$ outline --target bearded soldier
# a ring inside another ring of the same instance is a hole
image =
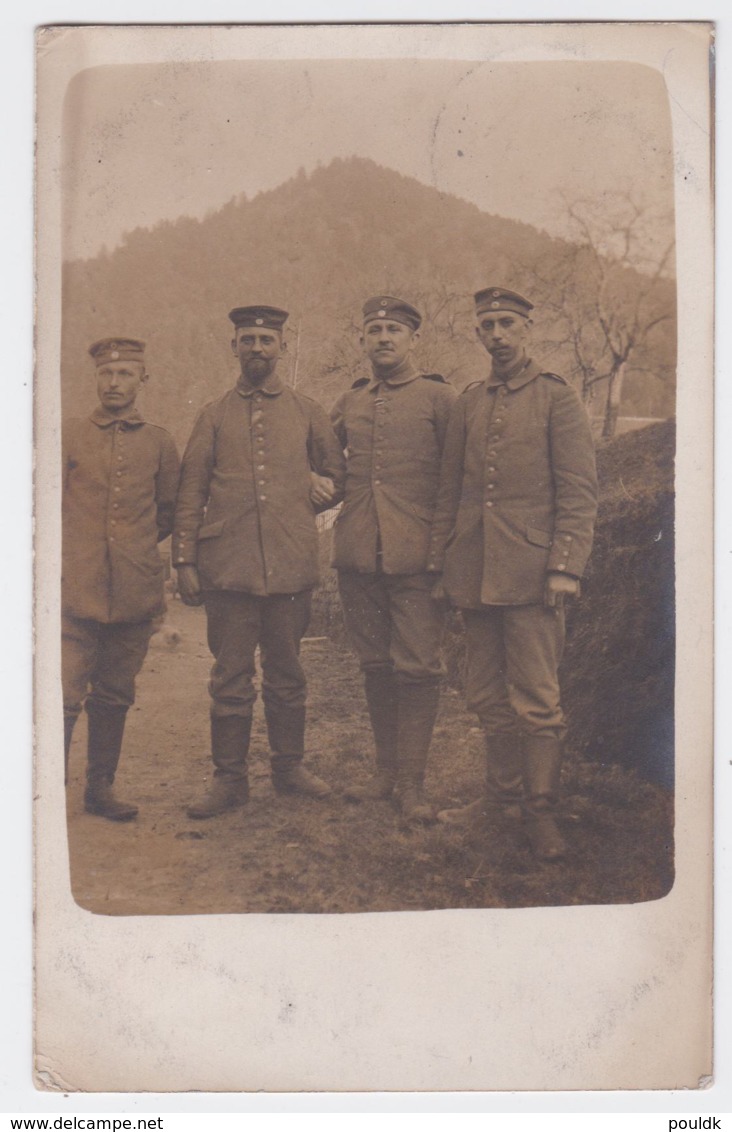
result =
[[[275,370],[284,348],[283,331],[288,312],[270,306],[246,306],[229,312],[235,329],[231,347],[241,370],[235,387],[200,412],[184,455],[175,518],[173,558],[182,600],[189,605],[205,604],[209,647],[215,659],[211,673],[211,747],[214,770],[211,786],[187,811],[190,818],[211,818],[248,801],[247,763],[254,701],[255,650],[260,647],[263,699],[270,746],[272,779],[275,791],[321,798],[330,794],[330,786],[303,766],[306,713],[306,680],[299,658],[300,642],[309,621],[312,590],[318,579],[318,538],[314,514],[340,498],[345,467],[343,455],[324,410],[314,400],[285,385]],[[311,496],[313,474],[317,483],[317,507]]]

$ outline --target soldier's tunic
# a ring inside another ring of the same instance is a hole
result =
[[[340,398],[331,413],[335,431],[349,458],[344,502],[335,525],[333,563],[339,572],[339,585],[347,627],[363,669],[392,666],[398,678],[408,681],[436,681],[441,674],[440,644],[444,617],[430,595],[434,580],[425,569],[439,477],[440,460],[455,392],[439,375],[424,376],[410,364],[388,380],[364,379]]]
[[[62,665],[65,715],[75,718],[91,684],[90,699],[111,707],[127,707],[134,701],[134,681],[145,657],[155,618],[164,611],[164,565],[156,544],[171,533],[179,463],[174,441],[164,429],[145,422],[136,409],[119,418],[99,407],[87,418],[66,421],[63,431]]]
[[[525,733],[562,735],[564,730],[557,673],[564,642],[564,613],[543,607],[546,573],[555,571],[581,577],[590,552],[597,505],[597,489],[594,447],[588,419],[577,394],[566,381],[529,361],[506,382],[494,376],[467,389],[454,405],[445,445],[438,502],[431,537],[428,568],[443,571],[443,585],[452,603],[463,610],[469,648],[468,703],[479,715],[488,733],[509,732],[518,724]]]
[[[213,715],[250,715],[255,697],[253,684],[255,648],[261,643],[264,703],[301,707],[305,701],[306,680],[298,658],[299,642],[307,626],[312,588],[318,581],[318,540],[314,507],[309,498],[311,470],[333,479],[338,491],[342,490],[345,467],[344,457],[324,410],[313,400],[288,387],[274,373],[261,386],[251,387],[241,383],[199,413],[183,458],[173,540],[173,565],[196,565],[204,592],[210,647],[215,658],[210,685]]]

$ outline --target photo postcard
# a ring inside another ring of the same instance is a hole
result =
[[[37,31],[37,346],[35,384],[35,638],[36,1086],[66,1092],[700,1089],[711,1080],[713,238],[709,23],[550,23],[45,27]]]

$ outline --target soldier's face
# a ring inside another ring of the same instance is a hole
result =
[[[418,332],[398,321],[386,318],[370,320],[364,327],[361,337],[361,343],[373,366],[378,370],[391,370],[397,368],[409,357],[418,339]]]
[[[270,328],[250,327],[242,327],[237,330],[235,339],[231,341],[233,353],[238,357],[242,374],[251,384],[261,384],[275,369],[283,347],[282,339],[279,332]]]
[[[96,373],[98,398],[103,407],[112,414],[119,415],[133,406],[140,390],[147,379],[143,364],[136,361],[111,361],[98,367]]]
[[[477,335],[483,346],[502,368],[510,367],[524,356],[530,328],[530,320],[512,311],[484,312],[479,318],[477,329]]]

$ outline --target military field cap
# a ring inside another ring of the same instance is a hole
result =
[[[406,325],[416,331],[421,325],[422,317],[414,307],[400,299],[388,296],[369,299],[363,306],[363,319],[365,323],[381,318],[388,318]]]
[[[89,353],[97,366],[105,364],[111,361],[135,361],[144,362],[144,356],[145,342],[130,338],[106,338],[94,342],[89,348]]]
[[[500,287],[490,287],[477,292],[474,297],[477,314],[500,310],[515,312],[525,317],[529,317],[529,312],[534,309],[533,304],[517,293]]]
[[[228,316],[236,328],[251,326],[273,329],[281,331],[288,317],[288,312],[278,308],[262,305],[233,308]]]

